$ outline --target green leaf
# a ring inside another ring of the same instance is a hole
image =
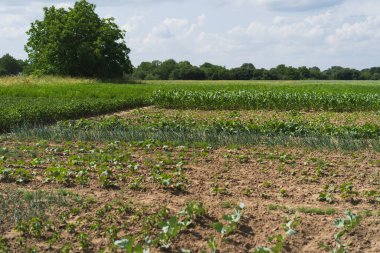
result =
[[[223,235],[226,233],[226,229],[224,228],[223,224],[218,222],[219,223],[214,223],[212,226],[215,230]]]
[[[271,249],[270,249],[266,247],[259,247],[255,249],[256,250],[252,252],[254,253],[270,253],[272,252]]]
[[[129,238],[128,238],[120,240],[115,241],[114,244],[122,249],[126,250],[128,252],[132,252],[133,249],[134,239],[133,237]]]

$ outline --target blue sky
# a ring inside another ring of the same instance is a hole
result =
[[[118,24],[127,31],[126,41],[132,51],[130,55],[133,64],[137,66],[141,61],[162,60],[172,58],[178,61],[187,60],[196,65],[208,62],[229,67],[239,66],[243,63],[250,62],[256,66],[268,68],[283,64],[295,66],[316,66],[325,69],[333,65],[338,65],[360,69],[373,66],[380,66],[380,1],[376,0],[177,0],[115,0],[111,1],[93,0],[97,5],[97,12],[103,17],[115,17]],[[64,7],[70,7],[75,1],[45,0],[0,0],[0,55],[9,53],[19,58],[27,58],[23,48],[27,38],[25,32],[33,21],[42,18],[42,7],[53,5]]]

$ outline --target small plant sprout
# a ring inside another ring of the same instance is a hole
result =
[[[179,234],[183,227],[187,227],[190,224],[189,221],[186,224],[182,222],[175,216],[174,216],[168,220],[161,223],[160,225],[161,231],[159,235],[158,236],[157,241],[163,248],[167,249],[169,248],[171,244],[171,240],[173,239]]]
[[[350,211],[345,211],[346,217],[337,219],[334,222],[335,227],[339,229],[340,229],[334,236],[335,244],[331,245],[323,243],[320,244],[320,248],[322,248],[326,250],[330,250],[333,253],[344,253],[349,251],[348,246],[343,243],[342,239],[344,235],[353,231],[359,224],[362,218],[358,215],[354,214]]]
[[[224,224],[220,222],[216,223],[213,224],[213,228],[218,232],[221,234],[222,238],[236,231],[239,227],[239,223],[242,217],[245,207],[245,203],[241,203],[234,209],[234,213],[229,215],[224,215],[223,218],[226,222],[225,226]]]
[[[203,203],[201,202],[190,202],[186,204],[186,206],[179,214],[193,220],[206,214],[206,210]]]
[[[283,234],[271,236],[268,239],[269,242],[273,244],[273,243],[276,244],[272,247],[259,247],[254,250],[253,253],[281,253],[283,250],[284,245],[287,238],[287,237],[295,235],[297,233],[295,229],[295,227],[299,225],[300,221],[297,217],[297,216],[294,215],[293,217],[289,217],[285,219],[285,223],[282,226],[285,232],[284,236]]]
[[[127,253],[149,253],[150,251],[149,244],[150,244],[149,240],[146,241],[146,244],[148,244],[148,246],[144,248],[142,245],[134,243],[136,242],[135,237],[127,237],[124,239],[118,240],[114,242],[114,246],[115,245],[126,252]]]
[[[286,236],[291,236],[296,234],[297,233],[295,229],[295,227],[299,225],[300,221],[297,217],[298,216],[295,216],[291,218],[286,218],[285,222],[287,223],[283,224],[283,227],[286,233]]]
[[[215,237],[212,237],[208,239],[207,242],[208,247],[211,251],[211,253],[216,253],[217,251],[217,243],[215,239]]]

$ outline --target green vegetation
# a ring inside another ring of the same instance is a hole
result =
[[[373,229],[373,224],[378,224],[379,184],[380,118],[377,107],[380,85],[375,82],[346,83],[336,82],[202,82],[165,82],[156,81],[134,84],[109,84],[83,79],[15,77],[0,79],[1,130],[0,151],[0,252],[221,252],[272,252],[314,250],[341,252],[351,250],[371,251],[377,247],[368,235],[378,236],[378,231]],[[337,214],[348,208],[361,216],[347,212],[347,217],[336,221],[337,231],[325,226],[337,218]],[[250,100],[261,101],[256,108]],[[326,228],[330,231],[327,237],[323,234]],[[202,108],[207,110],[189,110],[189,108]],[[118,112],[112,115],[97,115]]]
[[[199,66],[193,66],[190,62],[186,61],[176,62],[173,58],[162,62],[157,60],[150,62],[143,62],[134,70],[133,77],[139,80],[380,80],[380,68],[376,67],[360,70],[346,68],[338,66],[334,66],[322,72],[318,67],[313,67],[309,68],[304,66],[296,68],[291,66],[287,66],[281,64],[274,68],[268,69],[261,68],[261,69],[256,68],[252,63],[244,63],[239,67],[228,69],[224,67],[212,64],[207,62]]]
[[[323,168],[323,174],[318,179],[321,185],[334,182],[334,192],[339,193],[346,181],[352,190],[358,188],[355,198],[366,205],[365,212],[367,219],[377,220],[376,202],[367,201],[368,196],[377,196],[376,183],[380,177],[367,170],[358,170],[358,165],[376,163],[377,155],[366,151],[348,153],[346,162],[339,166],[323,163],[320,154],[297,151],[271,149],[215,149],[208,146],[191,147],[174,145],[146,140],[141,142],[66,142],[41,141],[35,142],[15,141],[9,138],[0,149],[0,233],[7,236],[10,230],[15,232],[13,237],[0,238],[0,249],[11,251],[20,251],[48,249],[52,252],[89,251],[121,250],[127,252],[146,252],[150,250],[180,252],[194,251],[193,238],[198,242],[195,251],[215,252],[245,247],[248,252],[278,252],[293,245],[292,237],[309,235],[310,224],[321,226],[323,220],[333,218],[341,208],[340,204],[348,205],[345,196],[337,195],[333,207],[321,207],[316,195],[320,189],[312,182],[314,175],[301,175],[304,166],[310,166],[310,172],[314,173],[316,168]],[[264,226],[267,222],[275,226],[285,213],[291,215],[282,225],[283,233],[277,232],[270,226]],[[256,177],[264,180],[248,196],[241,191],[250,188]],[[260,205],[236,205],[236,198],[249,201],[253,197]],[[253,234],[266,236],[259,243],[246,246]],[[241,170],[249,180],[238,185],[233,183],[241,179]],[[285,187],[289,195],[285,198],[279,197],[279,191]],[[299,198],[315,203],[307,206],[300,206]],[[342,162],[341,157],[331,156],[330,163]],[[260,244],[265,246],[268,235],[270,246],[257,248]],[[343,221],[348,230],[350,225],[348,221]],[[315,193],[305,197],[305,191]],[[208,190],[215,187],[216,195]],[[266,207],[268,199],[274,204]],[[265,164],[270,164],[274,169],[268,168]],[[140,198],[148,195],[154,198]],[[292,203],[285,206],[283,201]],[[362,190],[358,185],[366,185]],[[334,247],[335,243],[326,244]]]
[[[1,132],[11,131],[18,126],[29,125],[38,125],[56,122],[54,121],[90,116],[150,105],[174,108],[231,109],[264,109],[287,110],[321,110],[344,111],[371,111],[378,110],[380,106],[377,93],[380,89],[378,83],[364,83],[360,84],[342,83],[334,85],[333,83],[305,82],[292,84],[264,82],[255,83],[225,82],[216,83],[204,82],[197,83],[191,82],[170,82],[166,84],[158,82],[152,82],[141,84],[130,84],[124,85],[95,83],[88,80],[74,80],[69,79],[55,80],[56,84],[47,84],[47,80],[21,78],[17,79],[5,79],[0,80],[1,113],[0,124]],[[369,125],[365,127],[371,132],[376,131],[376,126]],[[290,123],[289,128],[294,127],[294,123]]]
[[[147,104],[147,97],[146,90],[150,90],[144,86],[136,87],[132,85],[124,86],[100,84],[69,84],[35,85],[22,84],[18,85],[8,85],[0,86],[0,105],[2,109],[0,112],[0,132],[4,132],[12,130],[15,126],[32,125],[38,125],[55,122],[59,120],[102,114],[139,106],[143,106]]]
[[[22,72],[26,64],[24,61],[15,59],[15,58],[8,54],[6,54],[0,58],[0,76],[5,76],[16,75]]]
[[[362,219],[361,216],[354,214],[349,210],[345,211],[346,217],[342,218],[336,219],[334,223],[335,227],[340,230],[334,235],[334,237],[335,241],[333,245],[322,243],[320,244],[320,248],[321,248],[334,253],[340,253],[349,252],[349,247],[343,243],[343,237],[347,234],[351,233],[357,227],[358,227]]]
[[[42,75],[55,75],[106,78],[121,78],[124,74],[128,74],[132,72],[132,65],[128,56],[130,50],[126,45],[124,40],[125,32],[118,27],[113,18],[102,19],[95,13],[95,5],[89,3],[85,0],[80,0],[75,3],[74,7],[66,9],[53,6],[49,8],[44,7],[44,17],[42,21],[37,20],[31,24],[31,27],[27,33],[29,37],[25,49],[28,54],[29,69],[33,74]]]
[[[227,111],[223,113],[213,112],[181,111],[173,110],[169,111],[149,109],[137,109],[122,117],[112,116],[99,118],[62,121],[52,126],[19,129],[15,132],[17,136],[31,139],[36,138],[60,140],[72,140],[76,139],[98,141],[113,140],[126,141],[143,141],[149,139],[164,142],[171,142],[179,144],[194,144],[203,142],[213,145],[221,146],[226,145],[255,145],[263,143],[267,145],[299,145],[313,147],[352,150],[366,148],[370,146],[374,149],[379,150],[379,144],[380,130],[378,122],[379,117],[376,112],[370,112],[365,114],[349,113],[342,115],[335,113],[315,112],[304,114],[297,113],[293,111],[285,112],[260,112],[256,113],[241,111]],[[247,157],[243,156],[239,158],[242,163],[247,162]],[[317,174],[321,177],[323,169],[319,168]]]
[[[337,111],[341,112],[346,111],[371,111],[380,109],[380,95],[376,94],[334,93],[327,93],[315,91],[299,92],[295,89],[294,91],[283,91],[281,88],[277,90],[259,91],[253,91],[245,90],[235,91],[219,90],[215,92],[188,91],[184,90],[168,91],[156,91],[153,97],[153,101],[155,105],[167,108],[196,109],[211,109],[215,110],[219,109],[252,109],[256,110],[260,109],[279,110],[318,110]]]

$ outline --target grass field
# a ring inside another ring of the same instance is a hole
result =
[[[380,82],[230,82],[156,81],[132,84],[104,84],[91,80],[52,78],[0,78],[0,125],[2,134],[0,138],[0,252],[238,252],[379,252],[380,225],[380,143]]]

